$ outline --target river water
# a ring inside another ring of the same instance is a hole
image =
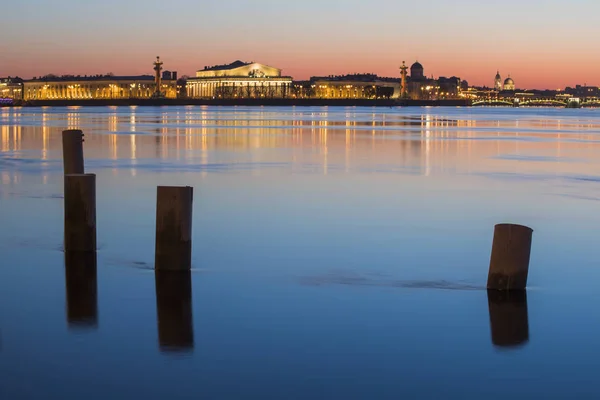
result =
[[[600,111],[581,109],[435,108],[138,107],[58,108],[0,108],[0,398],[5,399],[256,399],[443,399],[600,398],[596,374],[600,366],[600,290]],[[86,171],[97,174],[98,266],[66,266],[62,249],[63,219],[61,130],[69,128],[84,129]],[[166,299],[158,294],[153,268],[156,185],[194,186],[192,277]],[[490,297],[485,289],[494,224],[504,222],[525,224],[535,229],[527,295]]]

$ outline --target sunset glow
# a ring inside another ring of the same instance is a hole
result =
[[[519,88],[562,88],[579,84],[600,85],[600,77],[597,73],[600,57],[593,44],[600,32],[596,19],[600,11],[600,2],[588,0],[562,1],[548,0],[485,2],[471,0],[404,2],[385,0],[360,1],[310,0],[298,2],[232,0],[227,2],[181,0],[149,4],[140,0],[85,2],[74,0],[22,0],[11,5],[11,12],[23,18],[6,18],[0,28],[0,76],[19,76],[26,78],[47,74],[94,74],[111,72],[126,75],[152,73],[151,59],[160,54],[167,69],[191,76],[206,65],[227,63],[235,60],[254,61],[282,68],[284,73],[296,79],[306,79],[310,76],[370,72],[383,76],[399,76],[398,68],[404,59],[408,64],[418,59],[424,66],[426,76],[458,76],[474,85],[492,85],[496,71],[514,78]]]

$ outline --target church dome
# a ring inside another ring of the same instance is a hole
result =
[[[499,72],[500,71],[498,71],[495,77],[496,80],[501,80],[501,76]]]
[[[415,80],[419,80],[424,79],[424,69],[422,65],[418,61],[413,64],[412,64],[410,69],[411,73],[411,79]]]
[[[510,78],[508,78],[504,81],[504,85],[509,85],[514,86],[514,82],[512,78],[508,77]]]

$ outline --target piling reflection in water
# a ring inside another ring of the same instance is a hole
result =
[[[496,346],[504,348],[518,347],[526,345],[529,340],[527,294],[525,290],[511,291],[488,290],[488,302],[489,308],[492,343]]]
[[[80,252],[66,252],[65,257],[66,299],[67,320],[70,328],[97,328],[98,322],[97,297],[97,261],[95,252],[90,253]]]
[[[191,351],[194,346],[194,342],[192,308],[192,296],[191,271],[155,271],[155,277],[159,346],[162,351]]]

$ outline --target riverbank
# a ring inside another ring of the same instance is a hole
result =
[[[458,107],[464,107],[472,105],[469,100],[408,100],[386,99],[293,99],[288,99],[103,99],[81,100],[36,100],[13,104],[16,106],[32,107],[53,106],[176,106],[291,106],[336,106],[391,107],[437,107],[441,106]]]

